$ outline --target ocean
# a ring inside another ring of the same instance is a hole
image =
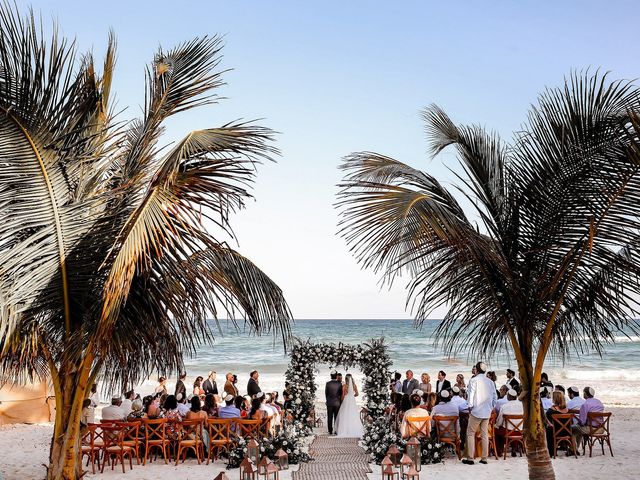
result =
[[[389,345],[389,353],[393,363],[392,369],[403,373],[410,368],[418,378],[422,372],[428,373],[434,386],[439,370],[444,370],[452,384],[458,373],[462,373],[466,379],[470,378],[471,366],[480,359],[468,358],[468,352],[462,351],[455,357],[448,358],[440,346],[435,345],[433,335],[439,320],[428,320],[421,328],[415,329],[411,320],[299,320],[292,326],[294,335],[317,343],[334,342],[357,344],[373,338],[384,337]],[[198,375],[206,376],[209,370],[216,370],[219,384],[224,382],[224,376],[228,371],[238,375],[238,385],[241,393],[245,391],[249,372],[255,369],[259,371],[261,388],[270,391],[281,391],[284,386],[284,373],[289,363],[281,339],[268,335],[260,337],[236,330],[229,324],[221,322],[221,331],[212,323],[212,327],[216,335],[213,345],[200,347],[195,357],[185,359],[188,387]],[[552,359],[546,363],[545,370],[553,383],[581,388],[587,385],[596,388],[596,396],[609,405],[640,406],[640,336],[616,336],[616,343],[608,346],[602,358],[595,352],[571,358],[563,364]],[[510,367],[517,371],[515,360],[502,353],[494,358],[483,359],[498,375],[498,383],[506,381],[505,369]],[[330,366],[346,373],[343,367],[331,365],[318,365],[316,379],[319,385],[328,380]],[[152,377],[141,386],[140,392],[149,391],[156,385],[156,379]],[[351,369],[356,382],[362,382],[360,371]],[[175,382],[175,378],[169,377],[169,383]]]

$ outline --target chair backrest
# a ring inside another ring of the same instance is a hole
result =
[[[405,418],[408,430],[407,435],[410,437],[414,436],[419,437],[430,437],[430,417],[414,417],[410,416]]]
[[[181,440],[187,440],[199,442],[202,441],[202,432],[203,420],[193,419],[195,420],[184,420],[178,424],[180,429],[182,433]]]
[[[234,422],[234,419],[229,419],[211,418],[207,420],[207,426],[209,434],[210,441],[229,441],[233,440],[234,436],[232,432],[232,426]]]
[[[551,423],[553,431],[553,436],[556,438],[571,438],[572,434],[572,427],[574,416],[572,413],[568,413],[564,414],[556,414],[551,416]]]
[[[507,431],[507,435],[512,436],[521,436],[523,428],[524,422],[524,415],[504,415],[503,418],[505,427]]]
[[[238,427],[237,432],[238,436],[244,438],[253,438],[257,440],[261,439],[260,430],[262,420],[239,419],[235,422]]]
[[[268,438],[269,436],[273,420],[274,420],[273,417],[265,417],[260,421],[259,428],[261,438]]]
[[[121,447],[123,446],[124,434],[124,430],[122,427],[114,425],[102,425],[104,445],[105,449],[116,446]]]
[[[135,422],[118,422],[115,424],[123,429],[123,441],[135,441],[139,440],[139,433],[141,422],[137,421]]]
[[[438,415],[433,417],[435,423],[437,436],[438,440],[455,440],[459,438],[458,423],[458,416],[442,416]]]
[[[589,436],[609,436],[609,425],[611,414],[610,412],[589,412],[587,415],[587,423],[589,427]]]
[[[145,436],[145,441],[152,440],[160,440],[165,439],[166,434],[166,430],[167,418],[161,418],[159,419],[146,419],[143,421],[145,426],[144,430]]]
[[[88,424],[86,429],[83,434],[81,438],[81,444],[84,446],[93,446],[94,442],[95,433],[98,426],[95,424]]]

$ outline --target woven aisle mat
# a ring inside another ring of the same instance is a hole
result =
[[[358,439],[351,439],[332,437],[325,435],[318,435],[310,447],[310,454],[313,460],[300,466],[299,470],[292,474],[292,480],[367,480],[367,473],[371,472],[368,462],[368,455],[358,444]]]

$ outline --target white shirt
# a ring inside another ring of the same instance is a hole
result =
[[[177,408],[178,411],[182,417],[186,416],[187,412],[189,411],[191,407],[190,403],[178,403]]]
[[[494,382],[483,374],[479,374],[470,379],[467,391],[468,402],[470,410],[470,414],[479,419],[489,419],[497,398]]]
[[[516,399],[517,400],[508,400],[501,408],[496,421],[496,426],[505,426],[503,416],[506,415],[523,415],[523,407],[522,402]]]
[[[506,396],[502,398],[501,398],[496,401],[495,409],[496,413],[499,413],[502,406],[508,402],[508,400]]]
[[[121,407],[124,412],[125,412],[125,416],[132,412],[132,401],[128,399],[124,399],[122,402]]]
[[[91,401],[94,408],[100,405],[100,396],[98,392],[96,391],[95,393],[91,394],[91,395],[89,398]]]
[[[574,410],[572,409],[578,410],[581,408],[585,401],[585,399],[579,396],[577,396],[567,401],[567,408],[570,410]]]
[[[548,398],[541,398],[542,406],[545,412],[553,405],[552,400]]]
[[[119,406],[115,405],[111,405],[102,409],[102,420],[124,420],[126,416],[125,411]]]
[[[407,418],[411,417],[424,418],[426,422],[429,420],[430,416],[429,412],[425,409],[417,407],[406,411],[403,417],[402,425],[401,430],[404,438],[409,435]],[[416,427],[424,425],[421,423],[419,425],[415,425]]]
[[[458,408],[459,412],[467,411],[469,407],[467,401],[463,398],[457,395],[454,395],[449,403],[456,405]]]
[[[445,403],[441,402],[433,407],[431,412],[432,418],[432,427],[435,428],[435,416],[459,416],[459,411],[458,406],[450,401]],[[459,423],[458,425],[458,433],[459,431]]]

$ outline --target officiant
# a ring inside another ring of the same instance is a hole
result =
[[[257,393],[262,392],[258,382],[259,374],[257,370],[255,370],[250,373],[250,377],[248,381],[247,388],[247,394],[253,398]]]

